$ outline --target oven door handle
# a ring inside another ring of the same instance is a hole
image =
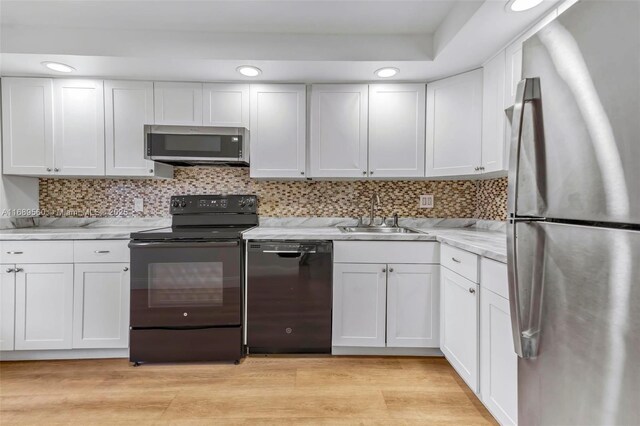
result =
[[[131,248],[191,248],[214,247],[236,247],[239,245],[239,241],[193,241],[191,242],[130,242],[128,246]]]

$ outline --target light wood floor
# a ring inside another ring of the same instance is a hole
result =
[[[377,424],[384,425],[407,424],[495,424],[494,420],[443,358],[350,357],[254,357],[246,358],[239,366],[228,364],[149,365],[134,368],[125,360],[0,362],[0,424],[46,424],[178,424]]]

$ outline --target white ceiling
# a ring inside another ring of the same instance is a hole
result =
[[[236,73],[236,66],[250,64],[261,67],[263,74],[250,81],[339,82],[377,80],[372,72],[383,66],[395,66],[401,70],[393,81],[427,81],[475,68],[540,18],[555,4],[557,0],[547,0],[531,11],[515,13],[505,11],[506,0],[325,1],[311,0],[283,1],[192,1],[188,0],[122,1],[46,1],[0,0],[0,74],[5,75],[58,75],[45,69],[40,63],[46,60],[59,61],[73,66],[78,70],[72,75],[108,78],[201,81],[249,80]]]
[[[2,24],[63,28],[97,28],[119,30],[158,30],[179,31],[277,33],[332,34],[422,34],[434,32],[456,2],[449,0],[419,1],[195,1],[112,1],[90,2],[2,0]]]

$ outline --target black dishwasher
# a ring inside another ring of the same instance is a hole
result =
[[[324,241],[291,242],[287,241],[248,242],[247,275],[247,348],[249,353],[331,353],[332,294],[332,243]]]

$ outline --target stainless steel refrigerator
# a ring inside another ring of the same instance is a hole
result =
[[[640,1],[595,1],[581,0],[525,42],[523,48],[523,80],[519,83],[516,102],[513,108],[509,179],[508,267],[511,310],[515,349],[518,355],[518,419],[520,425],[640,425]]]

